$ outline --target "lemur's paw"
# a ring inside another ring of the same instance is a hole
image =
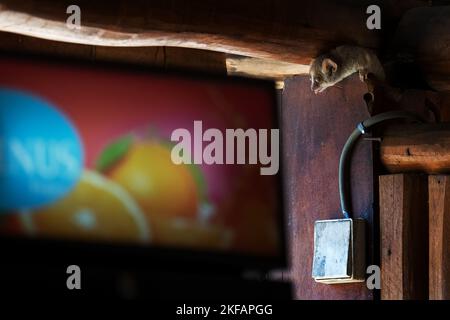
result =
[[[368,78],[368,71],[366,70],[359,70],[359,77],[362,82],[365,82]]]

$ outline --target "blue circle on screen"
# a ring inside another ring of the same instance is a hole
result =
[[[31,94],[16,90],[0,88],[0,212],[21,209],[30,209],[49,204],[66,195],[74,186],[81,175],[83,166],[83,151],[82,144],[75,128],[67,118],[53,106],[44,100]]]

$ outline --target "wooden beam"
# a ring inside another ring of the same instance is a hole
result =
[[[226,62],[227,71],[228,75],[234,75],[267,79],[281,80],[291,76],[300,75],[305,75],[309,73],[309,65],[298,64],[274,60],[263,59],[240,56],[232,55],[227,55]]]
[[[396,51],[400,56],[415,60],[418,64],[428,83],[434,89],[440,91],[450,90],[450,31],[450,6],[423,7],[412,9],[406,12],[399,25],[393,42]]]
[[[72,1],[38,0],[0,0],[0,30],[45,39],[88,45],[93,48],[105,46],[105,50],[97,49],[99,59],[103,52],[108,59],[124,59],[149,65],[160,64],[158,59],[164,56],[162,47],[169,53],[173,52],[169,47],[189,48],[209,50],[228,54],[225,58],[228,74],[276,80],[280,85],[286,77],[307,73],[309,61],[321,52],[342,43],[350,43],[377,49],[380,42],[380,32],[365,28],[366,7],[372,3],[382,6],[384,26],[389,29],[407,9],[427,4],[425,0],[406,0],[399,3],[382,0],[349,0],[344,3],[336,0],[309,0],[300,2],[267,0],[258,2],[231,0],[212,4],[206,0],[197,1],[194,5],[181,0],[170,1],[113,1],[99,0],[95,1],[81,0],[77,2],[81,9],[82,29],[70,30],[65,23],[67,18],[66,9]],[[215,68],[218,55],[202,53],[200,58],[178,49],[176,53],[176,67],[198,68],[203,71],[210,67],[211,57]],[[111,47],[145,47],[141,50],[115,50]]]
[[[407,124],[391,126],[384,130],[380,151],[381,161],[388,171],[392,173],[403,172],[445,173],[450,172],[450,123],[441,123],[437,124]]]
[[[84,45],[47,40],[3,32],[0,32],[0,50],[13,53],[17,52],[77,59],[83,60],[115,62],[160,68],[182,70],[193,70],[223,75],[227,74],[226,63],[226,54],[218,52],[186,48],[168,47],[113,47]]]
[[[341,1],[328,0],[286,1],[265,0],[261,1],[248,1],[232,0],[211,2],[207,0],[191,1],[178,0],[170,1],[150,1],[140,0],[132,1],[80,0],[75,3],[81,7],[81,30],[69,29],[66,24],[67,16],[66,9],[74,1],[64,0],[0,0],[0,30],[52,40],[92,45],[111,46],[172,46],[211,50],[264,59],[276,60],[306,65],[322,51],[343,43],[351,43],[366,47],[378,48],[380,43],[380,32],[366,29],[365,23],[367,16],[365,8],[374,1],[364,0],[347,1],[344,5]]]
[[[171,69],[192,70],[220,74],[227,74],[231,76],[240,76],[254,78],[268,79],[281,82],[287,77],[295,75],[308,73],[309,66],[284,62],[280,61],[230,55],[214,51],[175,47],[114,47],[85,45],[46,40],[12,33],[0,32],[0,49],[7,51],[14,52],[41,54],[97,61],[108,61]]]
[[[428,197],[426,176],[405,174],[379,176],[381,252],[381,299],[386,300],[428,299],[428,212],[427,203]]]
[[[429,299],[434,300],[446,300],[450,299],[450,176],[446,175],[440,175],[436,176],[429,176]]]

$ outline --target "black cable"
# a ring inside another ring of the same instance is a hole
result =
[[[375,125],[388,120],[401,119],[407,119],[420,122],[424,122],[418,115],[405,111],[392,111],[388,112],[382,113],[367,119],[358,124],[357,128],[353,131],[347,140],[342,150],[339,163],[339,187],[341,210],[345,218],[352,218],[351,209],[351,198],[349,190],[350,188],[350,177],[348,170],[350,164],[352,152],[355,145],[361,135],[366,134],[368,129]]]

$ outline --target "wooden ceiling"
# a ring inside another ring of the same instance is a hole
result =
[[[128,1],[83,0],[77,1],[82,13],[82,30],[73,30],[66,27],[66,8],[73,2],[62,0],[0,0],[0,30],[52,40],[93,45],[137,47],[150,46],[168,46],[210,50],[239,55],[295,63],[306,64],[321,51],[334,44],[352,42],[362,46],[376,48],[379,44],[379,33],[365,28],[366,15],[364,1],[350,1],[359,5],[342,5],[342,1],[251,1],[231,0],[214,2],[213,7],[209,0],[187,1],[182,0],[164,1],[146,1],[142,0]]]
[[[443,26],[450,25],[450,9],[431,8],[424,17],[421,13],[407,15],[408,19],[397,28],[400,20],[408,10],[418,7],[419,12],[434,1],[423,0],[307,0],[303,1],[271,0],[248,1],[232,0],[211,2],[207,0],[188,1],[182,0],[163,1],[129,0],[80,0],[76,2],[81,8],[81,29],[69,29],[66,24],[67,17],[66,8],[73,3],[67,0],[0,0],[0,31],[70,44],[91,46],[84,50],[95,51],[99,60],[103,54],[110,58],[151,63],[161,58],[167,63],[167,52],[177,52],[176,63],[201,68],[202,63],[222,61],[221,65],[231,74],[268,78],[278,80],[289,76],[307,73],[309,64],[315,56],[340,44],[354,44],[385,52],[395,38],[395,43],[411,45],[411,39],[419,39],[408,50],[427,56],[419,62],[433,74],[425,76],[438,90],[450,90],[447,79],[450,72],[442,72],[441,65],[447,67],[450,54]],[[370,30],[366,28],[366,7],[371,4],[378,4],[382,9],[382,30]],[[435,31],[444,40],[440,46],[430,45],[430,37]],[[430,23],[431,28],[422,28],[425,23]],[[188,49],[184,54],[182,48]],[[199,50],[207,50],[208,54]]]

